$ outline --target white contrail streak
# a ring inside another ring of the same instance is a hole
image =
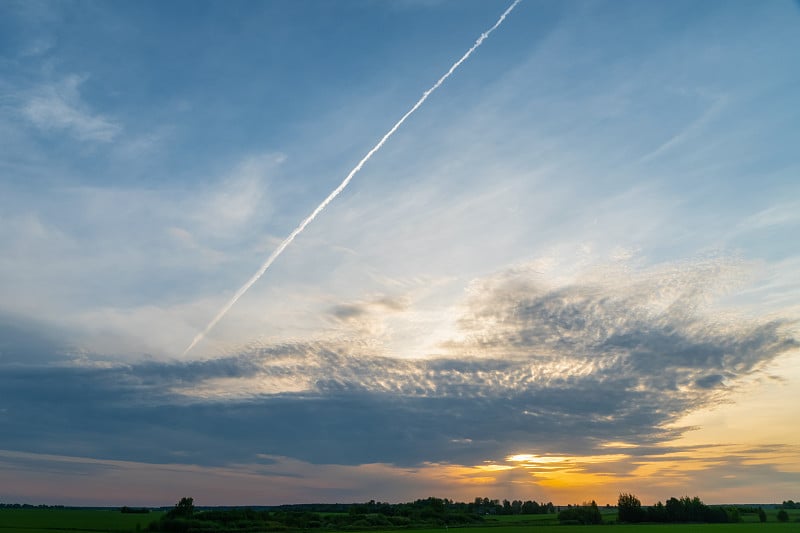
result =
[[[386,142],[406,120],[410,116],[420,107],[435,90],[439,88],[442,84],[483,42],[493,31],[499,27],[508,15],[521,0],[515,0],[503,13],[492,27],[480,35],[470,49],[457,61],[450,68],[433,86],[426,90],[417,102],[394,125],[380,140],[358,163],[338,186],[288,235],[272,253],[259,269],[234,295],[217,314],[203,331],[196,335],[191,343],[183,353],[185,355],[204,338],[207,334],[266,271],[281,254],[318,214],[345,189],[354,176],[359,172],[364,165]]]

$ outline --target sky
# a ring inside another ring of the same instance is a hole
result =
[[[694,494],[708,503],[777,502],[800,497],[800,276],[800,105],[800,3],[788,1],[522,1],[458,69],[397,130],[349,183],[195,347],[185,349],[298,224],[315,209],[406,112],[498,19],[511,2],[454,0],[40,2],[0,0],[0,473],[0,502],[82,505],[169,505],[188,495],[199,505],[412,500],[434,495],[468,502],[477,496],[565,503],[615,503],[619,492],[633,492],[645,503]]]

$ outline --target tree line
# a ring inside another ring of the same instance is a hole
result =
[[[617,506],[618,510],[618,521],[628,523],[652,522],[657,523],[684,523],[688,522],[709,523],[718,523],[737,522],[741,521],[741,515],[749,513],[757,514],[760,522],[766,522],[767,518],[766,512],[760,507],[722,506],[709,506],[705,504],[697,497],[690,498],[686,496],[681,498],[672,497],[663,504],[660,500],[653,506],[643,507],[640,501],[635,495],[628,493],[621,493],[619,497]],[[788,515],[782,515],[779,511],[778,516],[779,521],[788,521]]]
[[[555,506],[550,502],[546,503],[499,500],[479,498],[467,503],[433,497],[406,503],[394,504],[372,500],[362,504],[316,504],[280,506],[266,509],[236,508],[199,510],[195,508],[193,498],[183,498],[158,520],[150,524],[149,531],[177,533],[220,533],[230,531],[245,533],[259,531],[279,531],[316,529],[339,530],[359,530],[462,526],[482,524],[486,515],[523,514],[541,514],[555,512]]]
[[[268,506],[261,508],[273,511],[303,511],[319,513],[383,514],[389,516],[401,514],[406,510],[428,505],[441,505],[448,509],[455,510],[469,514],[488,515],[530,515],[556,513],[556,506],[551,502],[544,503],[533,500],[502,500],[477,497],[471,502],[463,503],[448,499],[429,498],[407,503],[392,504],[373,500],[365,503],[301,504],[294,504],[274,506]]]
[[[5,503],[0,503],[0,509],[65,509],[65,505],[52,505],[38,504],[40,505],[25,504],[13,503],[15,504]]]

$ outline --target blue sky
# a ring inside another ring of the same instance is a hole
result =
[[[647,502],[692,492],[713,501],[780,501],[800,482],[796,430],[784,426],[797,415],[798,360],[800,194],[797,109],[800,8],[793,2],[523,2],[391,138],[344,190],[190,353],[183,350],[292,229],[328,195],[379,139],[509,6],[502,2],[390,1],[219,3],[0,2],[0,422],[0,469],[14,482],[0,500],[84,504],[169,504],[190,493],[201,503],[264,503],[489,496],[557,501],[614,500],[620,491],[635,491]]]

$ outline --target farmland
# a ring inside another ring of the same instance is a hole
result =
[[[149,524],[164,514],[160,511],[156,511],[145,514],[125,514],[116,509],[100,509],[40,508],[26,509],[0,509],[0,533],[51,533],[108,532],[112,533],[145,530]]]
[[[149,524],[165,515],[162,511],[155,511],[145,514],[124,514],[115,509],[75,509],[65,508],[33,509],[0,509],[0,533],[127,533],[147,530]],[[740,523],[716,524],[640,524],[632,525],[620,524],[603,526],[601,531],[611,533],[665,533],[669,532],[704,533],[777,533],[800,532],[800,510],[789,511],[789,522],[777,522],[777,510],[769,508],[767,523],[760,523],[754,514],[744,514]],[[591,533],[593,526],[559,525],[554,515],[486,517],[482,525],[456,528],[406,528],[418,533],[438,533],[452,529],[469,529],[469,533],[565,533]],[[611,511],[603,514],[605,522],[613,522],[617,515]],[[376,533],[395,533],[401,529],[373,530]]]

